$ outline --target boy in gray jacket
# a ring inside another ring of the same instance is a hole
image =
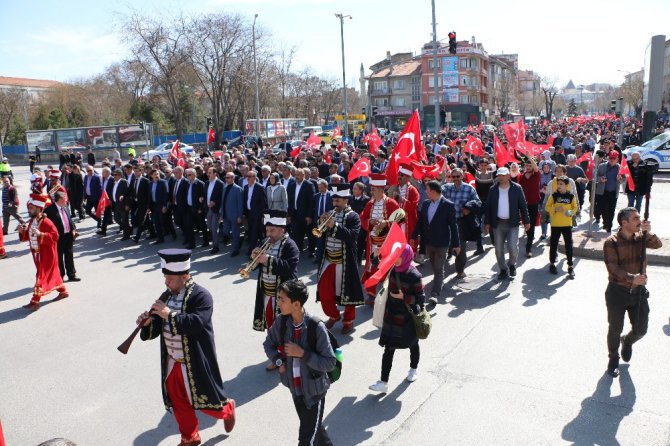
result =
[[[336,358],[324,324],[311,318],[304,307],[308,297],[308,289],[301,280],[288,280],[279,286],[277,303],[281,313],[269,331],[263,345],[267,356],[278,368],[281,382],[290,389],[300,421],[299,436],[299,445],[333,445],[322,423],[325,397],[330,384],[327,372],[332,371],[336,364]],[[313,350],[308,341],[308,324],[316,324],[316,348]]]

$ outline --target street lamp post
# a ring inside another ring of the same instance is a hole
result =
[[[341,34],[341,44],[342,60],[343,82],[343,97],[344,119],[344,132],[343,134],[346,138],[348,135],[348,117],[347,98],[347,94],[345,64],[344,40],[343,33],[343,28],[344,18],[352,19],[352,15],[344,15],[341,13],[335,13],[335,16],[340,20]]]
[[[258,74],[257,67],[256,50],[256,46],[255,25],[258,14],[255,14],[252,29],[253,53],[254,70],[255,78],[255,98],[256,120],[256,136],[260,138],[260,113],[259,90]]]
[[[432,0],[431,4],[432,8],[432,20],[433,42],[433,60],[434,70],[433,74],[434,78],[434,126],[435,135],[439,135],[440,125],[440,110],[439,89],[438,58],[438,45],[436,31],[436,23],[435,0]]]

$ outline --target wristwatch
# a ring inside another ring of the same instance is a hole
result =
[[[281,358],[280,358],[275,361],[275,365],[278,367],[280,367],[284,365],[284,360]]]

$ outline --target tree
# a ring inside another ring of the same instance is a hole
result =
[[[64,128],[68,128],[68,121],[65,113],[60,107],[52,109],[48,116],[50,128],[55,129]]]
[[[23,91],[17,88],[12,88],[10,89],[0,89],[0,135],[4,135],[3,143],[7,143],[8,134],[12,123],[14,119],[18,114],[24,100]]]
[[[624,97],[624,103],[634,109],[637,118],[641,118],[643,95],[644,82],[642,76],[629,75],[627,82],[621,85],[620,89],[620,97]]]
[[[125,42],[129,44],[135,57],[131,62],[142,69],[152,83],[163,95],[168,102],[172,113],[176,132],[178,138],[183,138],[183,116],[180,108],[178,91],[180,82],[184,77],[184,73],[188,68],[187,62],[188,58],[185,52],[185,22],[183,16],[167,19],[162,17],[148,16],[143,16],[138,13],[134,13],[127,17],[123,25],[123,35]]]
[[[495,81],[493,93],[493,103],[498,115],[502,118],[506,119],[514,97],[516,96],[516,82],[513,73],[509,70],[505,69]]]
[[[48,108],[43,104],[38,107],[34,120],[33,119],[31,128],[37,130],[45,130],[49,129],[50,125],[49,114]]]
[[[8,145],[20,145],[26,143],[25,133],[27,129],[25,124],[16,114],[12,119],[10,126],[6,134],[4,139],[3,144]]]
[[[573,97],[572,99],[570,99],[567,110],[567,114],[570,116],[576,116],[577,114],[577,106]]]
[[[544,96],[545,110],[546,114],[545,115],[546,119],[551,121],[553,113],[553,109],[554,101],[558,92],[556,85],[556,80],[542,77],[540,83],[540,88]]]

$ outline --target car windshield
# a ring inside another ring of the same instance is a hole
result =
[[[655,150],[664,145],[670,141],[670,132],[665,132],[660,134],[648,141],[644,143],[641,147],[649,148]]]

